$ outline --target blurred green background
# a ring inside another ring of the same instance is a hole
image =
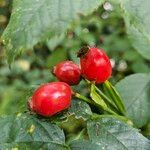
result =
[[[33,89],[38,85],[43,83],[52,81],[56,80],[50,73],[52,66],[63,60],[69,59],[74,61],[78,63],[79,60],[76,56],[76,52],[84,45],[96,46],[105,50],[108,54],[111,59],[111,61],[113,68],[113,74],[110,80],[115,84],[119,80],[123,78],[128,75],[135,73],[141,73],[150,72],[150,62],[145,60],[135,51],[130,42],[126,34],[125,25],[123,19],[120,14],[119,10],[116,6],[107,2],[95,12],[91,15],[87,17],[82,17],[80,22],[75,25],[73,29],[68,29],[67,34],[56,37],[44,43],[39,44],[34,47],[34,52],[33,50],[29,50],[21,56],[17,58],[10,68],[9,67],[6,60],[4,47],[0,44],[0,114],[9,114],[27,110],[26,109],[26,102],[30,95]],[[11,10],[12,0],[0,0],[0,36],[2,33],[9,21]],[[82,92],[86,92],[83,87],[83,83],[81,82],[78,89],[82,89]]]

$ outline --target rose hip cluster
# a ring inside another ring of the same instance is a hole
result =
[[[80,68],[78,65],[71,61],[64,61],[58,64],[53,68],[52,72],[56,77],[59,81],[60,82],[53,82],[42,85],[34,92],[32,97],[31,98],[28,102],[29,109],[34,112],[43,116],[49,117],[54,115],[65,109],[69,108],[69,107],[71,103],[71,98],[74,92],[72,90],[70,86],[73,85],[77,85],[80,81],[83,78],[92,81],[96,84],[99,84],[104,82],[111,76],[112,70],[111,64],[109,59],[105,52],[95,47],[89,48],[91,47],[86,46],[82,48],[79,51],[77,56],[80,57]]]

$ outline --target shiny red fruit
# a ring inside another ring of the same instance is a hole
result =
[[[29,108],[30,110],[35,112],[43,116],[50,116],[54,115],[59,112],[66,109],[70,106],[71,101],[71,97],[72,91],[69,85],[63,82],[51,82],[53,83],[48,83],[41,86],[35,91],[32,97],[29,101],[28,104],[29,104]]]
[[[104,51],[94,47],[90,48],[91,47],[83,47],[78,53],[78,57],[80,57],[80,62],[82,74],[85,78],[91,81],[93,81],[98,84],[101,83],[105,82],[111,75],[112,71],[112,67],[110,61],[108,57]]]
[[[64,61],[56,65],[53,69],[53,74],[56,76],[59,81],[65,82],[70,85],[76,85],[80,82],[81,76],[81,71],[78,65],[71,61]]]

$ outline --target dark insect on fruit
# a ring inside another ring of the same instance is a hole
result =
[[[95,47],[89,48],[91,47],[86,46],[82,48],[81,48],[79,52],[78,53],[78,57],[80,57],[81,72],[83,77],[91,81],[93,81],[97,84],[105,82],[110,77],[112,72],[112,67],[109,58],[104,51],[99,49]]]

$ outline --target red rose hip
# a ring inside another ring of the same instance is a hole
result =
[[[48,83],[40,86],[34,93],[32,97],[29,101],[28,103],[29,107],[30,110],[35,112],[43,116],[50,116],[54,115],[59,112],[66,109],[70,106],[71,101],[71,97],[72,91],[69,85],[63,82],[51,82],[53,83]]]
[[[105,82],[111,75],[112,71],[112,67],[110,61],[108,57],[104,51],[99,49],[95,47],[93,47],[91,48],[86,46],[82,48],[81,49],[78,53],[78,57],[80,57],[80,61],[82,76],[87,79],[91,81],[93,81],[97,84]]]
[[[55,76],[56,76],[59,81],[65,82],[70,85],[76,85],[80,82],[81,76],[81,71],[78,65],[71,61],[64,61],[60,63],[55,66],[54,67],[52,71]]]

